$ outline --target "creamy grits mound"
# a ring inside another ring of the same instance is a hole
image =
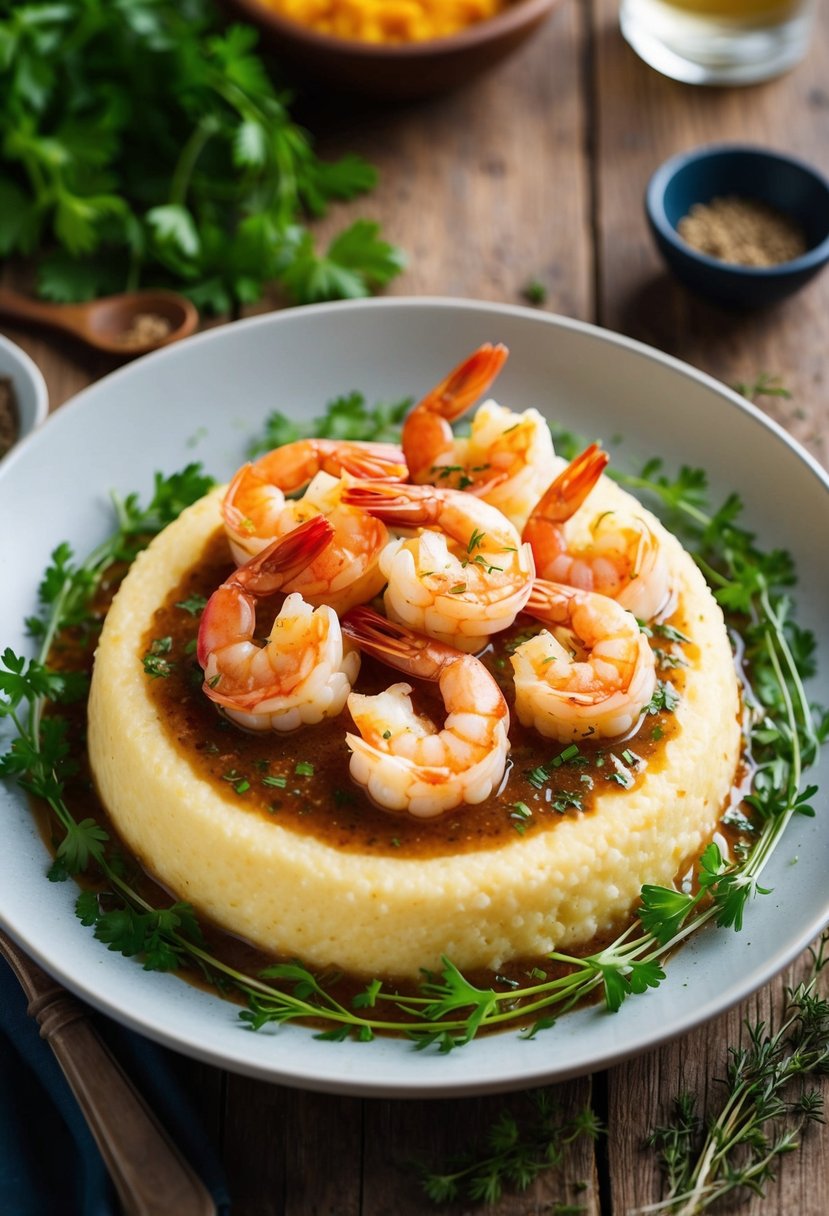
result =
[[[615,928],[634,910],[643,883],[672,885],[712,837],[732,786],[740,755],[739,694],[732,655],[721,612],[693,561],[655,518],[605,478],[572,525],[576,530],[600,511],[613,509],[645,518],[667,548],[676,588],[692,638],[675,733],[665,741],[663,757],[630,792],[597,795],[589,813],[558,817],[551,829],[511,837],[503,846],[434,857],[387,856],[342,850],[263,815],[246,812],[229,786],[226,794],[199,774],[163,727],[149,693],[141,648],[156,609],[194,565],[219,524],[220,493],[215,491],[187,510],[137,557],[108,614],[97,651],[89,705],[89,751],[98,792],[121,837],[155,878],[221,927],[276,956],[300,957],[308,966],[335,966],[360,976],[418,977],[422,968],[434,969],[444,954],[463,970],[499,968],[511,960],[537,958],[554,949],[574,949]],[[550,758],[550,744],[540,741],[539,760]]]

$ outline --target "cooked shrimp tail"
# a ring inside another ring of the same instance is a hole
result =
[[[433,467],[452,449],[453,439],[451,423],[465,413],[487,390],[498,375],[508,356],[508,349],[501,344],[485,343],[456,367],[414,406],[404,421],[402,432],[402,445],[411,480],[417,483],[428,481]]]
[[[523,539],[532,545],[537,561],[544,560],[549,546],[560,547],[562,543],[561,527],[583,504],[597,483],[609,461],[609,455],[596,444],[592,444],[573,459],[551,484],[532,511],[523,532]]]
[[[277,592],[312,563],[330,544],[335,533],[329,521],[320,515],[310,519],[274,542],[249,562],[237,569],[231,581],[257,597],[264,597]]]
[[[379,557],[389,538],[385,524],[343,503],[342,493],[354,480],[354,475],[345,471],[345,466],[362,475],[405,475],[405,466],[392,459],[397,450],[389,445],[352,445],[344,452],[339,450],[338,463],[344,470],[337,477],[320,468],[300,498],[286,498],[283,488],[261,473],[261,465],[245,465],[235,474],[222,503],[223,520],[234,559],[240,565],[311,516],[323,515],[335,530],[332,544],[285,588],[299,591],[307,602],[317,606],[326,603],[340,613],[357,603],[366,602],[381,590],[385,580],[379,568]]]
[[[442,730],[423,714],[417,713],[411,701],[412,685],[397,683],[375,696],[351,693],[347,704],[358,733],[345,736],[352,753],[350,767],[351,775],[383,809],[420,818],[433,818],[464,803],[481,803],[497,788],[503,776],[508,750],[509,711],[496,681],[482,663],[470,655],[420,635],[364,606],[351,610],[341,621],[345,636],[367,653],[408,675],[438,683],[447,716]]]
[[[201,618],[196,654],[205,674],[203,692],[229,717],[248,730],[292,730],[304,723],[314,723],[341,711],[359,669],[359,655],[354,651],[344,652],[337,615],[327,605],[314,610],[295,592],[286,598],[263,645],[256,640],[257,601],[273,595],[313,561],[330,544],[334,529],[323,516],[316,516],[272,544],[232,574],[210,597]]]
[[[367,606],[358,606],[349,611],[341,620],[342,632],[366,653],[407,674],[426,680],[437,680],[444,669],[459,659],[457,650],[390,620]]]

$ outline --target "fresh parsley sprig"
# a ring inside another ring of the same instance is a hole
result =
[[[399,442],[401,422],[412,405],[412,398],[404,398],[394,402],[378,402],[370,407],[362,393],[355,391],[337,397],[328,402],[322,416],[303,422],[288,418],[279,411],[272,412],[266,419],[262,434],[249,445],[248,454],[251,458],[284,444],[311,437],[363,442]]]

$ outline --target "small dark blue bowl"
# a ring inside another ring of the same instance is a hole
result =
[[[829,261],[829,181],[806,163],[782,153],[744,145],[713,145],[675,156],[657,168],[647,187],[644,206],[656,243],[668,265],[685,285],[699,294],[728,307],[754,308],[772,305],[800,288]],[[763,202],[796,221],[805,235],[808,250],[797,258],[768,267],[747,266],[726,262],[695,250],[678,235],[677,225],[695,203],[708,204],[713,198],[731,195]]]

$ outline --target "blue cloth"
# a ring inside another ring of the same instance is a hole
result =
[[[38,1023],[26,1014],[26,997],[9,965],[0,957],[0,1212],[7,1216],[117,1216],[121,1209],[104,1163],[71,1090],[47,1042],[40,1037]],[[213,1196],[220,1216],[228,1216],[230,1207],[222,1166],[188,1095],[180,1056],[107,1019],[95,1014],[95,1026]]]

